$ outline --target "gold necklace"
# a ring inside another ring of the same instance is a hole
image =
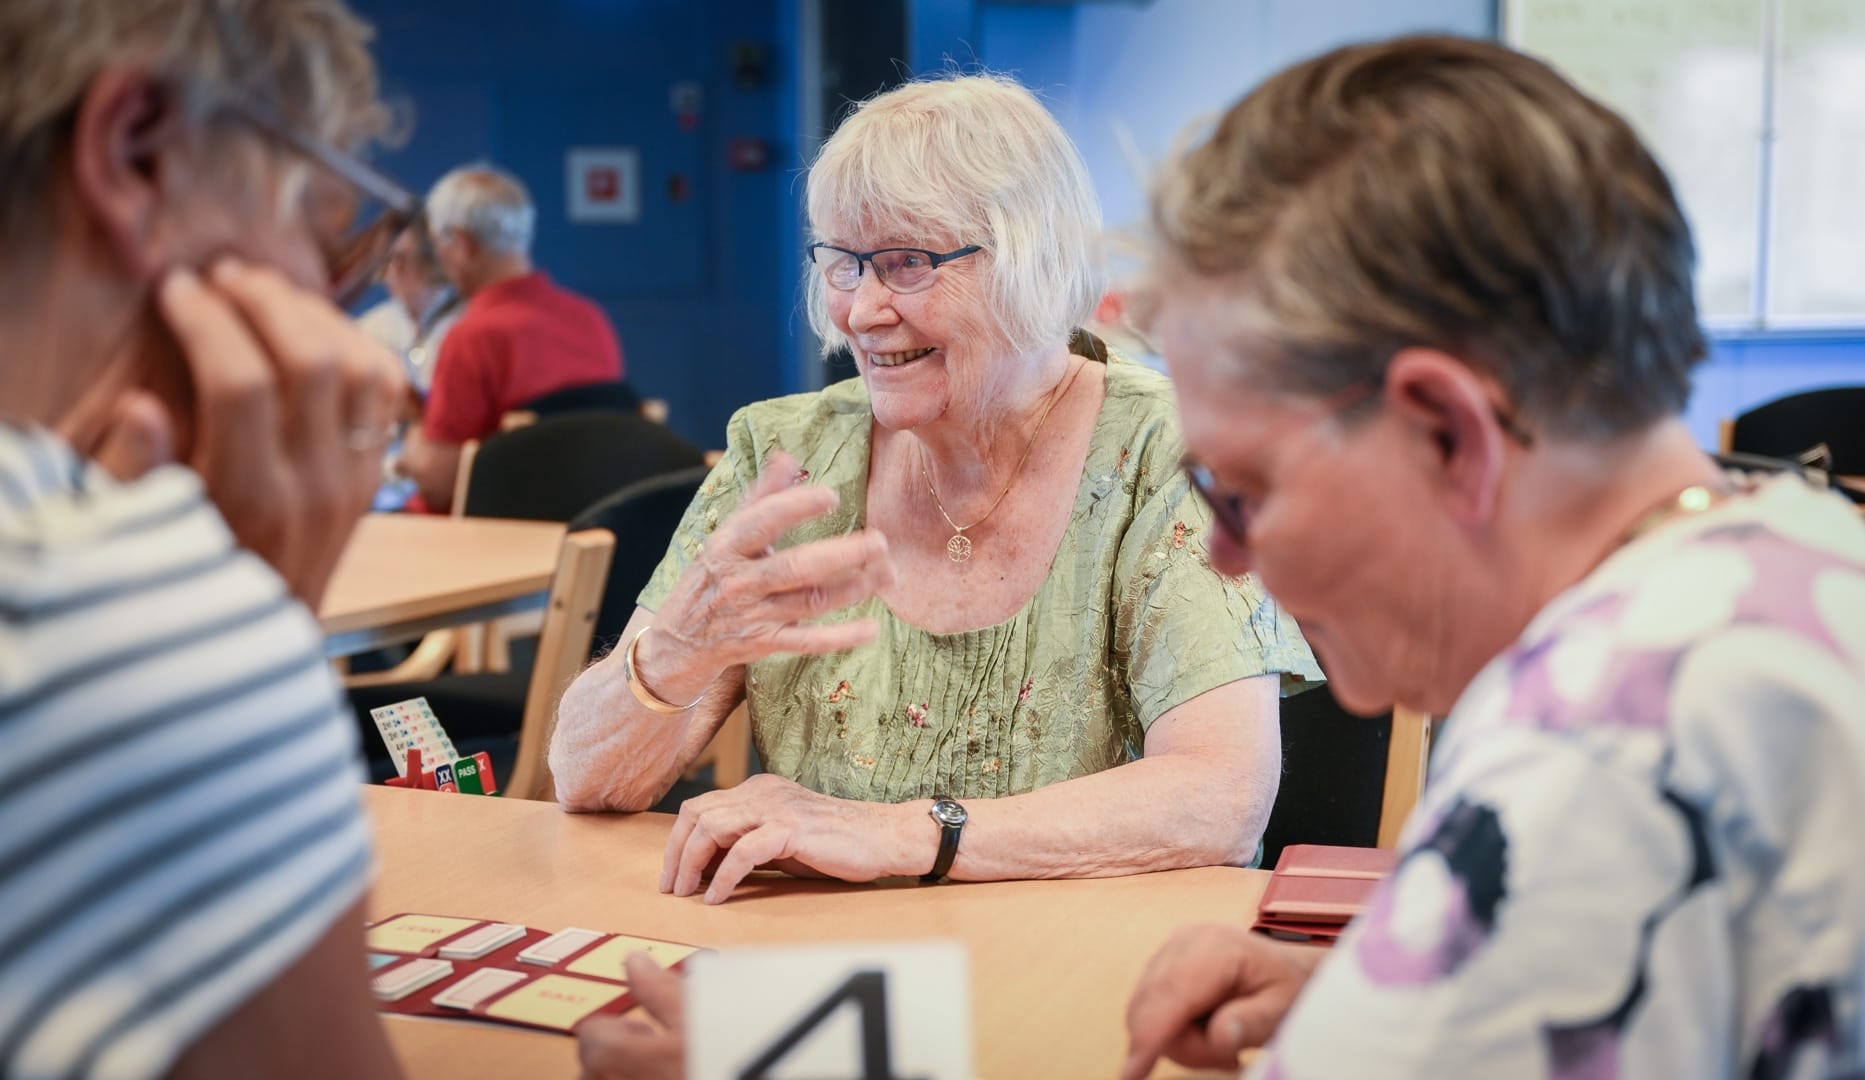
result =
[[[943,506],[927,466],[923,443],[917,443],[922,474],[926,481],[929,493],[944,520],[954,531],[946,545],[948,558],[955,563],[965,563],[971,556],[973,543],[964,533],[984,522],[1000,506],[1011,490],[1033,450],[1044,424],[1056,405],[1066,396],[1081,369],[1077,367],[1059,393],[1052,398],[1041,415],[1023,454],[1012,474],[1011,480],[983,516],[966,525],[957,524]]]

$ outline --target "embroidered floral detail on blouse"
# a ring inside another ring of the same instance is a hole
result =
[[[845,700],[852,701],[859,700],[855,694],[851,683],[847,680],[841,680],[829,694],[826,701],[830,704],[838,704]]]
[[[906,708],[908,717],[914,727],[926,727],[929,704],[921,704],[909,703]]]
[[[1183,549],[1186,545],[1187,538],[1194,535],[1195,531],[1188,527],[1184,521],[1180,520],[1174,524],[1172,546],[1176,549]]]
[[[1001,765],[999,758],[994,757],[989,759],[983,764],[982,771],[987,774],[995,774],[1000,771]]]
[[[1032,694],[1034,687],[1034,679],[1030,676],[1025,682],[1018,693],[1018,703],[1026,702]]]
[[[1126,465],[1131,455],[1131,449],[1123,447],[1119,452],[1114,474],[1118,476],[1123,474]]]
[[[794,472],[792,480],[793,484],[799,484],[808,482],[811,477],[810,470],[800,467]]]
[[[876,758],[872,756],[855,754],[851,754],[849,760],[858,767],[872,769],[876,763]]]

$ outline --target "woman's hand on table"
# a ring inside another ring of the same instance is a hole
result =
[[[192,400],[174,405],[188,414],[178,417],[146,390],[133,390],[118,404],[92,456],[121,480],[131,480],[179,457],[195,471],[240,544],[272,565],[297,597],[315,609],[356,520],[368,509],[380,479],[380,461],[406,385],[397,362],[321,295],[301,288],[275,270],[223,258],[204,279],[186,270],[171,272],[161,285],[156,305],[185,359]]]
[[[704,900],[711,905],[724,902],[753,870],[766,867],[801,876],[814,876],[861,882],[930,870],[937,850],[938,827],[914,806],[860,802],[823,795],[772,774],[759,774],[730,789],[707,793],[684,801],[667,844],[659,886],[661,891],[684,897],[698,892],[712,869]]]
[[[879,630],[872,619],[816,625],[808,621],[864,601],[894,583],[894,569],[884,536],[872,528],[776,551],[774,545],[794,527],[835,510],[839,498],[831,488],[798,483],[796,460],[781,451],[772,454],[743,502],[715,529],[655,614],[653,635],[643,641],[637,664],[647,682],[665,699],[683,701],[698,695],[720,671],[779,653],[823,654],[848,650],[872,641]]]
[[[1161,1055],[1187,1068],[1235,1068],[1242,1051],[1267,1043],[1296,998],[1324,950],[1275,942],[1237,925],[1203,924],[1179,929],[1149,962],[1131,996],[1127,1016],[1130,1051],[1121,1073],[1122,1080],[1140,1080],[1150,1073]]]
[[[683,986],[682,977],[657,965],[646,953],[633,953],[624,960],[630,988],[648,1020],[634,1015],[596,1017],[577,1029],[580,1073],[584,1080],[682,1080],[685,1072],[684,1047]]]

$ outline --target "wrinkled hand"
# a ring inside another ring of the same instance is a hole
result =
[[[684,801],[665,850],[659,889],[686,897],[698,891],[709,867],[716,865],[704,902],[723,903],[752,871],[763,866],[805,876],[822,876],[857,882],[930,869],[937,849],[937,829],[923,813],[924,866],[913,870],[910,835],[903,838],[901,824],[911,822],[911,811],[901,806],[847,800],[817,793],[777,776],[761,773],[730,789],[704,794]]]
[[[602,1016],[591,1019],[577,1029],[579,1058],[582,1080],[681,1080],[685,1072],[685,1043],[682,977],[659,967],[647,953],[633,953],[626,958],[625,966],[631,991],[650,1019],[640,1019],[632,1013],[620,1017]]]
[[[821,654],[848,650],[873,640],[879,630],[872,619],[813,626],[806,621],[863,601],[893,584],[894,571],[884,536],[873,528],[776,551],[772,546],[793,527],[835,510],[838,500],[832,488],[795,482],[797,464],[787,453],[773,453],[742,504],[716,528],[656,614],[653,629],[677,642],[688,658],[703,658],[712,673],[779,653]]]
[[[1182,928],[1153,956],[1131,996],[1127,1016],[1130,1051],[1121,1073],[1122,1080],[1142,1080],[1162,1055],[1185,1067],[1235,1069],[1242,1050],[1267,1043],[1298,994],[1319,958],[1320,950],[1273,941],[1234,925],[1210,924]]]
[[[193,385],[192,445],[178,451],[174,418],[146,391],[133,391],[117,404],[94,457],[114,474],[129,481],[183,452],[241,545],[269,562],[299,598],[315,609],[355,522],[368,508],[380,478],[380,458],[406,385],[394,357],[360,331],[323,296],[301,289],[276,271],[224,258],[214,266],[206,283],[188,270],[172,271],[160,286],[157,307],[182,349]]]

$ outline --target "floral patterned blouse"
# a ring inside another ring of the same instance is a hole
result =
[[[1674,521],[1624,547],[1537,616],[1520,639],[1479,673],[1447,720],[1422,801],[1402,835],[1403,860],[1312,978],[1251,1080],[1349,1077],[1744,1078],[1865,1078],[1865,560],[1865,528],[1851,504],[1785,476],[1688,520]]]
[[[874,617],[881,627],[878,640],[858,650],[829,656],[778,655],[753,664],[747,674],[747,696],[756,746],[766,769],[820,792],[857,800],[895,802],[938,795],[964,799],[1009,796],[1109,768],[1140,756],[1146,729],[1165,712],[1213,688],[1262,673],[1319,681],[1320,673],[1300,632],[1250,578],[1225,578],[1210,567],[1202,541],[1210,520],[1177,466],[1182,450],[1167,381],[1155,372],[1115,359],[1108,364],[1106,390],[1068,528],[1048,574],[1026,606],[1004,623],[973,631],[935,635],[897,619],[877,597],[834,618]],[[709,534],[733,510],[769,454],[780,448],[794,456],[811,481],[837,489],[839,510],[792,531],[788,545],[844,534],[864,525],[872,422],[869,399],[862,380],[851,379],[820,392],[765,401],[740,410],[728,424],[728,452],[703,485],[639,603],[656,610]]]

